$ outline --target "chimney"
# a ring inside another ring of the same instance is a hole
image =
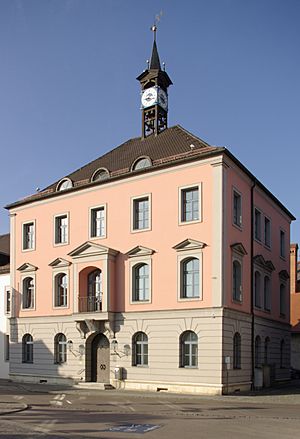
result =
[[[297,270],[298,250],[298,244],[291,244],[290,247],[290,290],[291,294],[295,294],[297,291]]]

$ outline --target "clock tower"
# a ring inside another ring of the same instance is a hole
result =
[[[137,78],[141,85],[141,99],[142,121],[142,138],[145,138],[153,134],[157,135],[167,128],[168,100],[168,87],[173,84],[165,70],[161,68],[156,42],[156,32],[157,28],[154,24],[151,28],[153,32],[154,36],[152,52],[150,62],[148,62],[148,68],[145,70]]]

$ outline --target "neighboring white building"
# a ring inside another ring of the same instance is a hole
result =
[[[9,252],[9,248],[10,234],[0,235],[0,379],[8,379],[9,373],[9,325],[8,318],[10,314],[10,275]]]

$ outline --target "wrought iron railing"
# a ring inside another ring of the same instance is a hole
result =
[[[79,312],[101,312],[102,310],[102,297],[94,296],[90,296],[82,297],[81,295],[78,299],[78,308]]]

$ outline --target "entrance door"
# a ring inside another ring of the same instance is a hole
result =
[[[92,372],[91,381],[95,382],[104,383],[109,383],[110,372],[109,363],[110,350],[109,347],[109,342],[106,336],[102,334],[98,334],[94,339],[92,343]]]

